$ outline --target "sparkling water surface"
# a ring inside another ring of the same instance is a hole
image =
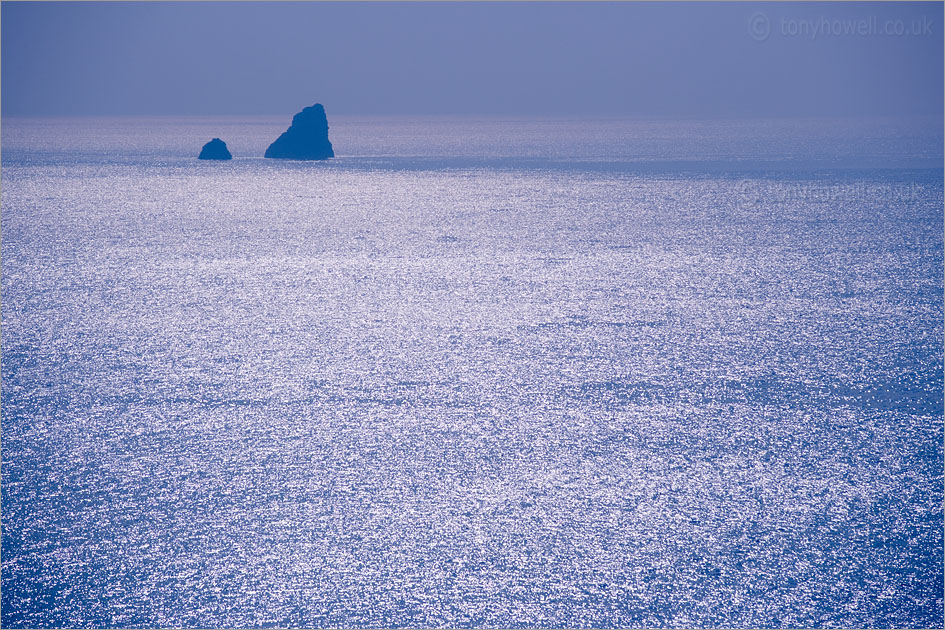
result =
[[[2,219],[2,623],[3,627],[939,627],[943,625],[943,136],[884,122],[739,123],[335,118],[328,112],[337,159],[321,164],[258,158],[288,118],[3,120]],[[227,141],[234,161],[198,162],[199,146],[216,135]]]

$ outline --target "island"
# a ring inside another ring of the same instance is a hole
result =
[[[320,104],[316,104],[311,107],[307,107],[293,117],[290,127],[275,140],[268,148],[265,153],[266,158],[301,160],[321,160],[334,157],[333,147],[328,137],[328,125],[324,107]]]
[[[198,158],[202,160],[229,160],[233,157],[228,150],[225,142],[218,138],[214,138],[203,146]]]

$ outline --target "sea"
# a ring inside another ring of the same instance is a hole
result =
[[[943,627],[943,133],[941,119],[704,120],[334,116],[328,109],[336,159],[305,163],[261,158],[291,116],[2,119],[2,316],[0,625],[6,628],[616,628]],[[234,160],[197,161],[201,146],[214,136],[226,140]]]

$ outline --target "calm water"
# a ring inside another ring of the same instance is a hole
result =
[[[739,123],[330,118],[337,159],[326,163],[280,162],[258,158],[289,119],[169,119],[3,120],[2,183],[2,626],[357,627],[943,626],[943,189],[941,127],[830,121]],[[199,147],[212,136],[224,137],[236,159],[228,163],[197,162]]]

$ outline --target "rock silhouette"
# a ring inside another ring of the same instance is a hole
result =
[[[204,145],[197,159],[208,160],[228,160],[232,159],[232,156],[228,150],[225,142],[218,138],[214,138]]]
[[[266,158],[305,160],[320,160],[334,157],[333,149],[328,137],[328,125],[324,107],[320,104],[316,104],[311,107],[307,107],[293,117],[290,127],[269,146],[265,153]]]

